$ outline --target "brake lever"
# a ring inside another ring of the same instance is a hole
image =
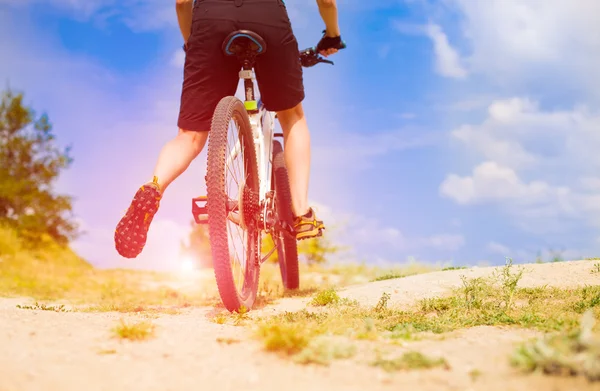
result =
[[[304,67],[310,67],[314,66],[319,63],[326,63],[334,65],[333,61],[326,59],[316,52],[315,47],[303,50],[300,53],[300,61]]]

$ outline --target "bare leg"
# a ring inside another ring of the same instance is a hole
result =
[[[120,255],[129,258],[134,258],[141,253],[146,243],[148,230],[153,219],[158,210],[162,194],[171,183],[188,168],[190,164],[202,150],[208,138],[208,132],[197,132],[180,130],[178,135],[164,146],[160,154],[154,171],[154,175],[159,188],[151,184],[146,184],[140,187],[136,193],[129,208],[117,225],[115,232],[115,246]]]
[[[200,154],[206,143],[208,136],[208,131],[203,131],[199,132],[193,131],[187,131],[180,129],[179,134],[165,145],[161,151],[154,171],[154,175],[158,180],[162,192],[179,176],[186,170],[194,159]]]
[[[310,135],[305,116],[303,111],[302,104],[298,104],[296,107],[276,113],[284,134],[284,154],[289,177],[293,211],[296,216],[303,215],[309,211],[308,200],[308,189],[310,173]]]

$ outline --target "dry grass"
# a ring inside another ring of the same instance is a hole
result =
[[[229,345],[239,343],[241,342],[241,340],[233,338],[222,338],[220,337],[215,340],[219,343],[220,343]]]
[[[528,372],[538,371],[545,374],[574,376],[581,375],[592,381],[600,381],[600,335],[594,331],[595,319],[592,310],[587,310],[582,318],[581,325],[578,329],[572,332],[566,332],[554,333],[524,344],[518,347],[511,358],[511,363],[516,367]]]
[[[100,355],[110,355],[115,354],[118,352],[114,349],[102,349],[97,352]]]
[[[17,305],[17,308],[21,309],[30,310],[41,310],[46,311],[63,312],[67,312],[70,310],[66,309],[64,305],[55,306],[43,304],[40,304],[36,302],[34,305]]]
[[[269,351],[282,353],[288,355],[293,355],[301,352],[317,334],[316,330],[312,330],[304,329],[305,324],[299,323],[282,323],[270,322],[259,328],[258,335],[263,340],[265,350]]]
[[[352,341],[367,340],[388,344],[425,338],[465,328],[484,325],[493,326],[508,326],[537,329],[545,332],[560,331],[568,334],[578,328],[581,314],[588,310],[598,312],[600,301],[600,286],[565,289],[543,287],[539,288],[519,288],[518,284],[523,272],[510,262],[491,278],[463,279],[463,285],[446,297],[422,300],[407,310],[388,306],[389,295],[383,294],[376,306],[368,307],[352,302],[336,299],[337,295],[334,290],[326,290],[316,295],[312,301],[326,307],[317,308],[312,307],[296,312],[289,312],[261,319],[257,326],[258,330],[257,337],[263,341],[266,350],[279,352],[286,356],[295,357],[304,353],[313,342],[324,337],[336,337],[345,339],[350,345]],[[407,357],[412,359],[417,356],[408,356],[404,358],[379,361],[380,366],[405,368]]]
[[[444,367],[446,370],[450,368],[447,362],[444,358],[434,357],[436,358],[429,357],[417,351],[409,351],[396,358],[389,359],[379,358],[374,361],[371,365],[379,367],[389,372],[420,369],[429,369],[437,367]]]
[[[316,295],[315,295],[310,303],[315,306],[325,306],[333,304],[336,304],[340,302],[340,298],[336,291],[332,288],[330,288],[325,290],[321,291]]]
[[[357,350],[355,345],[345,340],[341,339],[330,338],[325,336],[321,336],[311,340],[298,354],[294,356],[294,361],[299,364],[314,364],[328,366],[333,360],[347,359],[353,357],[356,353]]]
[[[124,339],[132,341],[139,341],[146,340],[152,338],[155,334],[155,326],[151,322],[145,321],[138,322],[134,323],[128,323],[123,320],[121,320],[119,324],[113,329],[115,336],[121,339]]]

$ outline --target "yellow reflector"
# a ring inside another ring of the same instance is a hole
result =
[[[244,105],[247,111],[248,110],[256,110],[257,108],[257,101],[246,101],[245,100]]]

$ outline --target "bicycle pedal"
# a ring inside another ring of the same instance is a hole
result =
[[[194,219],[197,224],[208,224],[208,214],[206,204],[207,200],[207,196],[201,196],[192,199],[192,212]],[[200,202],[205,202],[204,206],[199,206],[197,203]]]

